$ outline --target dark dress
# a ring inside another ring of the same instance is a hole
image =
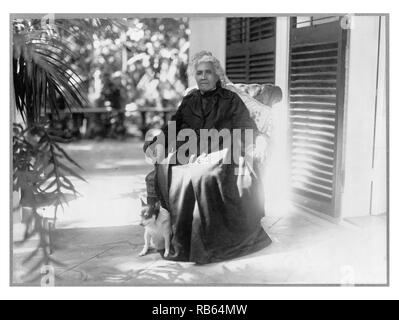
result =
[[[260,221],[264,215],[264,201],[261,181],[255,177],[256,165],[250,176],[235,175],[238,164],[226,164],[220,152],[220,157],[214,157],[212,161],[203,164],[199,163],[160,164],[156,165],[157,185],[162,205],[171,213],[172,229],[172,251],[168,259],[173,260],[195,262],[201,264],[220,261],[245,255],[261,249],[269,245],[271,240],[262,227]],[[203,95],[197,90],[185,97],[172,120],[176,121],[177,131],[186,128],[192,128],[199,136],[199,129],[243,129],[253,129],[256,135],[256,127],[246,107],[238,95],[218,85],[217,89]],[[154,140],[144,145],[144,150],[155,145],[158,141]],[[208,153],[216,150],[215,145],[209,149]],[[168,131],[165,127],[164,132],[167,137]],[[172,148],[167,145],[167,150]]]

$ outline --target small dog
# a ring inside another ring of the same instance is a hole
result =
[[[170,242],[172,230],[171,229],[170,213],[165,209],[161,206],[159,201],[154,205],[148,205],[141,198],[142,206],[141,217],[141,221],[140,225],[145,228],[144,239],[144,247],[138,256],[143,256],[147,254],[150,248],[150,246],[155,248],[156,250],[160,250],[165,249],[164,256],[165,258],[169,255],[170,251]]]

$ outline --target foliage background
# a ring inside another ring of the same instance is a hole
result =
[[[11,20],[13,56],[13,78],[12,89],[14,93],[11,107],[17,123],[13,128],[13,189],[20,192],[20,205],[32,209],[26,221],[25,241],[39,233],[40,239],[38,247],[26,261],[39,254],[43,257],[35,268],[52,261],[50,235],[52,220],[44,219],[37,212],[38,207],[49,205],[61,206],[78,193],[69,178],[73,177],[83,180],[82,173],[74,170],[83,169],[63,150],[62,145],[69,142],[70,138],[117,137],[125,136],[128,132],[126,126],[141,127],[139,114],[135,111],[143,107],[154,108],[176,108],[187,86],[186,70],[188,61],[189,34],[187,18],[105,19],[51,19],[47,20],[33,19],[15,19]],[[99,114],[69,114],[76,108],[106,108],[115,112],[110,117]],[[82,136],[78,133],[86,120],[88,134]],[[153,123],[163,121],[152,114]]]
[[[68,67],[76,86],[80,86],[78,93],[83,95],[83,107],[92,108],[102,108],[107,107],[117,111],[126,106],[126,110],[131,113],[130,124],[123,115],[114,119],[92,115],[85,117],[88,121],[88,133],[83,137],[90,138],[100,135],[107,138],[113,122],[123,126],[129,125],[140,126],[141,119],[134,111],[142,107],[176,107],[181,99],[187,84],[186,70],[188,61],[189,37],[188,18],[160,18],[98,19],[58,19],[56,15],[54,20],[24,19],[13,19],[12,24],[14,32],[14,42],[22,33],[33,34],[39,39],[44,33],[47,38],[65,45],[65,50],[51,52],[51,56],[63,52],[62,63]],[[74,131],[80,139],[78,129],[82,124],[83,117],[62,116],[63,123],[56,128],[66,131]],[[57,108],[62,110],[68,107],[79,107],[79,101],[65,101],[57,98]],[[127,130],[119,130],[124,135]],[[152,119],[156,122],[157,118]]]

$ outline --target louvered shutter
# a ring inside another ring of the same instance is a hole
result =
[[[256,18],[227,18],[226,43],[227,43],[226,54],[226,73],[229,79],[235,83],[257,83],[262,84],[275,82],[275,32],[276,18],[272,17],[260,17]]]
[[[342,122],[343,118],[345,54],[346,34],[337,21],[300,28],[296,28],[294,20],[291,24],[290,49],[289,104],[290,114],[291,142],[291,177],[294,202],[304,208],[336,218],[339,214],[340,192],[340,182],[338,178],[341,172]]]

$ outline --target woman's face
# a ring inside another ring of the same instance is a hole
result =
[[[210,62],[201,62],[197,67],[195,74],[195,79],[197,83],[198,87],[201,92],[205,92],[214,89],[216,86],[217,81],[219,80],[218,76],[217,76],[212,63]]]

